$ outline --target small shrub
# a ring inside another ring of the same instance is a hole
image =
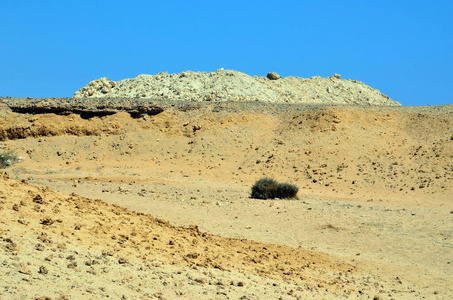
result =
[[[276,194],[278,186],[278,182],[273,179],[269,178],[264,178],[257,181],[252,188],[251,198],[260,199],[269,199],[276,198]]]
[[[298,187],[294,185],[286,183],[281,183],[283,184],[279,184],[277,191],[278,198],[283,198],[281,199],[288,198],[295,198],[298,191]]]
[[[12,165],[12,164],[16,162],[20,162],[23,158],[19,156],[19,157],[15,155],[10,151],[4,151],[0,153],[0,168],[5,168]]]
[[[260,199],[264,199],[264,200],[268,199],[281,198],[281,199],[288,198],[295,198],[298,191],[298,187],[297,186],[285,183],[279,183],[271,178],[262,178],[256,182],[252,188],[251,198]]]

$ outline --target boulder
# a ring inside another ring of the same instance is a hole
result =
[[[281,78],[279,74],[275,72],[271,72],[267,74],[267,78],[271,80],[276,80],[280,78]]]

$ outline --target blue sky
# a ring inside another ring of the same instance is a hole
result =
[[[317,75],[325,77],[338,73],[344,78],[355,79],[363,82],[405,105],[426,105],[453,104],[453,1],[274,1],[137,1],[55,0],[43,1],[2,1],[0,21],[0,96],[29,97],[70,97],[77,90],[92,80],[105,77],[115,81],[143,74],[156,74],[162,71],[176,73],[188,70],[210,72],[220,68],[233,69],[251,75],[265,76],[270,71],[278,72],[282,76],[297,76],[307,78]]]

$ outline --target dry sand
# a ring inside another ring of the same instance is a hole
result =
[[[139,115],[121,110],[111,115],[88,117],[78,113],[59,115],[49,113],[32,115],[14,112],[7,107],[19,107],[7,99],[0,116],[0,134],[2,145],[27,159],[6,169],[0,180],[0,299],[30,299],[36,297],[76,299],[88,298],[235,299],[450,299],[453,295],[453,201],[453,106],[423,107],[318,106],[255,103],[186,103],[182,105],[163,105],[160,113]],[[297,185],[299,200],[257,200],[249,198],[251,185],[264,175]]]

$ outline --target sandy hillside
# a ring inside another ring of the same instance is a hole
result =
[[[146,107],[97,108],[79,107],[76,99],[70,106],[78,109],[55,110],[68,104],[55,100],[29,99],[41,114],[30,114],[30,105],[14,99],[5,99],[0,113],[0,138],[3,146],[26,159],[6,169],[0,180],[0,222],[1,299],[44,297],[74,299],[95,298],[236,299],[419,299],[450,299],[453,295],[453,239],[451,226],[453,219],[453,106],[415,107],[306,105],[235,102],[183,102],[156,101]],[[251,185],[264,175],[297,185],[299,189],[298,200],[258,200],[249,198]]]

